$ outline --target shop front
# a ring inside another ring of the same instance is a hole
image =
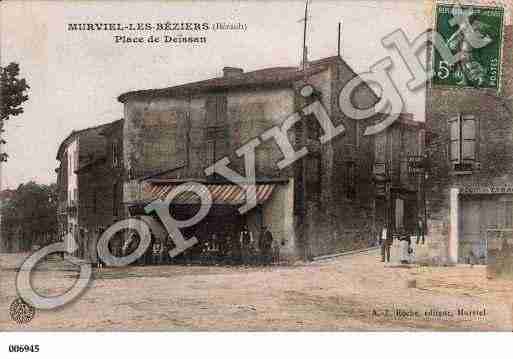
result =
[[[174,247],[170,237],[163,241],[152,234],[152,244],[149,248],[146,262],[151,261],[155,245],[160,252],[165,252],[161,263],[236,264],[246,261],[257,263],[262,250],[259,242],[265,227],[270,230],[277,243],[282,243],[281,238],[284,232],[285,217],[283,213],[282,199],[283,188],[286,182],[256,183],[256,207],[243,214],[239,213],[239,208],[245,204],[245,191],[240,186],[230,183],[202,183],[195,188],[180,193],[172,198],[170,205],[170,214],[177,220],[183,221],[194,217],[200,208],[200,199],[196,193],[199,187],[208,189],[212,202],[207,215],[194,225],[181,229],[185,238],[195,237],[199,241],[196,245],[174,258],[168,258],[167,252]],[[184,183],[175,181],[162,181],[145,185],[144,196],[144,201],[129,205],[131,216],[144,215],[144,206],[154,200],[160,199],[164,201],[171,191]],[[244,238],[249,236],[250,240],[249,245]],[[245,254],[251,258],[243,258]]]
[[[509,185],[497,186],[471,186],[452,189],[451,204],[451,227],[449,243],[449,252],[454,263],[489,264],[491,257],[493,261],[501,251],[503,247],[507,247],[513,244],[513,186]]]

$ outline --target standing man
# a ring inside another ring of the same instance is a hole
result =
[[[253,241],[253,237],[251,232],[248,228],[247,225],[244,225],[240,234],[240,238],[239,238],[241,246],[241,252],[242,262],[244,265],[248,265],[250,261],[251,257]]]
[[[422,244],[426,243],[425,242],[424,233],[425,233],[424,226],[424,222],[421,216],[418,216],[416,228],[416,232],[417,238],[416,244],[419,244],[421,237],[422,239]]]
[[[410,257],[413,251],[411,247],[411,243],[410,232],[409,234],[403,226],[399,230],[398,234],[398,238],[400,246],[400,263],[403,264],[408,264],[410,261]]]
[[[276,264],[279,264],[280,260],[280,242],[277,240],[273,240],[272,247],[271,245],[272,255],[272,262]],[[282,244],[284,244],[284,242],[282,239]]]
[[[272,250],[273,238],[272,234],[270,230],[267,226],[263,226],[262,230],[262,234],[260,240],[260,244],[259,242],[260,247],[262,262],[264,264],[270,264],[270,263],[272,259]]]
[[[383,226],[382,230],[381,231],[381,250],[382,262],[390,262],[390,248],[392,244],[392,235],[391,231],[388,230],[386,226]]]

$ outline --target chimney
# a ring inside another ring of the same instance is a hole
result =
[[[239,78],[242,76],[244,72],[242,68],[230,67],[223,67],[223,77],[228,78]]]

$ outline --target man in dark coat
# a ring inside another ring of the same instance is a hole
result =
[[[263,264],[270,264],[270,263],[272,259],[272,249],[273,237],[271,232],[268,227],[264,226],[262,229],[260,241],[259,246],[260,244],[261,255]]]
[[[244,225],[242,231],[241,230],[239,241],[240,239],[241,254],[241,258],[244,265],[249,265],[251,260],[253,241],[253,237],[251,232],[248,228],[247,225]]]

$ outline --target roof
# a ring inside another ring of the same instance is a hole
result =
[[[143,191],[143,201],[152,201],[158,199],[164,200],[169,194],[173,190],[184,184],[184,190],[177,194],[172,200],[172,204],[200,204],[200,197],[194,191],[204,190],[205,186],[208,190],[212,200],[212,204],[221,205],[229,205],[236,206],[243,205],[246,201],[246,191],[236,184],[209,184],[201,185],[197,183],[188,184],[170,183],[162,183],[160,184],[152,183],[146,185]],[[264,184],[255,184],[257,204],[261,204],[271,197],[276,184],[270,183]]]
[[[90,131],[99,130],[99,133],[102,134],[104,130],[108,129],[111,126],[113,126],[119,122],[123,121],[123,119],[119,119],[112,122],[95,126],[94,126],[79,130],[74,130],[63,140],[59,146],[57,153],[56,159],[59,160],[67,144],[78,135],[83,134]]]
[[[124,119],[120,119],[108,124],[111,126],[105,126],[104,129],[103,127],[99,133],[101,135],[107,136],[111,134],[116,128],[116,126],[121,126],[121,128],[123,127]]]
[[[220,77],[159,89],[152,89],[132,91],[121,94],[117,100],[123,103],[128,99],[136,97],[175,96],[185,95],[218,90],[223,90],[251,86],[290,86],[293,82],[314,74],[324,71],[332,64],[344,61],[338,56],[333,56],[309,62],[307,67],[304,71],[297,67],[271,67],[249,72],[244,72],[236,76],[224,77]]]

